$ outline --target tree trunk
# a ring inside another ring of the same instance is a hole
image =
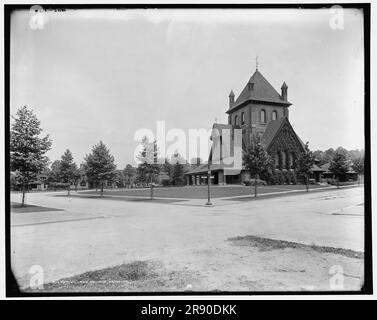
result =
[[[254,193],[254,197],[257,197],[257,176],[256,174],[255,180]]]
[[[70,182],[68,185],[68,196],[70,196]]]
[[[151,200],[153,200],[153,181],[151,176]]]
[[[22,187],[22,202],[21,206],[23,207],[25,202],[25,188],[23,184]]]
[[[101,182],[101,196],[103,196],[103,182]]]
[[[309,192],[309,180],[307,176],[306,177],[306,191]]]

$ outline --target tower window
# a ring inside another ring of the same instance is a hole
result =
[[[272,120],[276,120],[277,118],[277,111],[273,111],[272,114]]]
[[[234,124],[237,125],[238,125],[238,116],[236,115],[234,119]]]
[[[245,123],[245,115],[243,111],[241,114],[241,125],[244,125]]]
[[[265,110],[261,110],[260,117],[261,123],[266,123],[266,114]]]
[[[250,82],[248,84],[248,90],[250,91],[254,90],[254,83]]]

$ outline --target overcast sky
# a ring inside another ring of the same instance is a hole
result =
[[[48,155],[52,161],[58,159],[67,147],[79,164],[94,144],[101,140],[109,147],[119,168],[133,162],[134,150],[138,143],[134,139],[134,132],[141,128],[156,130],[156,120],[166,120],[166,130],[177,128],[184,130],[200,128],[210,129],[216,118],[218,123],[227,123],[228,94],[232,88],[237,97],[255,70],[255,57],[259,55],[259,70],[278,92],[284,80],[288,86],[288,100],[294,104],[290,107],[290,120],[303,142],[309,141],[311,150],[342,146],[348,149],[364,148],[364,127],[363,20],[361,12],[354,10],[344,10],[344,29],[331,29],[329,21],[335,15],[328,10],[151,10],[91,10],[44,14],[37,29],[30,12],[18,12],[12,15],[11,28],[11,115],[21,106],[27,105],[34,109],[45,132],[51,135],[53,147]]]

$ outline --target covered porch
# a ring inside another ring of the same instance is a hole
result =
[[[225,169],[218,165],[210,165],[211,180],[211,184],[217,185],[236,184],[241,183],[241,172],[236,172],[229,169]],[[190,171],[185,174],[186,181],[186,185],[208,185],[208,164],[204,164]]]

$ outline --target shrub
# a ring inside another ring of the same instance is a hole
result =
[[[292,184],[295,185],[297,184],[297,177],[296,172],[292,171],[294,172],[291,172],[292,178]]]
[[[161,181],[161,185],[164,187],[166,187],[170,185],[170,179],[162,179]]]
[[[254,186],[255,184],[255,179],[248,179],[250,180],[245,180],[244,183],[244,185],[249,186]],[[257,179],[257,185],[261,185],[263,186],[267,185],[266,181],[259,179]]]
[[[263,180],[269,185],[273,184],[273,173],[269,172],[271,171],[266,170],[264,171],[260,174],[260,179]]]
[[[278,185],[280,185],[284,184],[284,177],[282,172],[281,171],[277,171],[276,174],[276,181]]]
[[[283,180],[283,184],[288,184],[289,186],[290,182],[290,176],[288,171],[284,171],[282,172]]]

